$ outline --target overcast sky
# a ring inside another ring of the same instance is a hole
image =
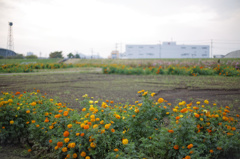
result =
[[[175,41],[179,44],[201,44],[210,45],[213,38],[213,54],[225,54],[231,51],[240,50],[240,0],[0,0],[0,48],[7,48],[8,22],[13,22],[14,48],[15,52],[25,54],[30,51],[37,55],[41,52],[43,56],[48,57],[49,53],[55,51],[63,51],[64,56],[71,52],[75,53],[77,51],[91,56],[92,49],[94,54],[98,53],[103,57],[107,57],[116,47],[116,43],[118,43],[118,49],[124,52],[125,48],[125,44],[157,44],[166,41]]]

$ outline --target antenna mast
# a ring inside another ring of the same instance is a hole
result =
[[[13,51],[14,51],[14,47],[13,36],[12,29],[13,23],[11,22],[9,22],[8,38],[7,41],[7,49]],[[10,53],[8,50],[6,53],[6,55],[7,57],[9,52]]]

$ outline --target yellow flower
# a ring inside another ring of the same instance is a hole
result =
[[[203,121],[203,118],[200,118],[201,121]]]
[[[86,108],[83,108],[82,111],[86,111]]]
[[[68,138],[66,138],[64,139],[65,143],[68,143],[70,139]]]
[[[199,105],[200,103],[200,101],[197,101],[196,104]]]
[[[90,159],[90,157],[88,156],[86,157],[84,158],[86,159]]]
[[[70,128],[72,127],[72,124],[68,124],[67,127]]]
[[[21,109],[19,108],[21,107],[17,107],[17,110]]]
[[[128,139],[123,139],[122,142],[124,145],[127,144],[128,144]]]
[[[206,104],[209,104],[209,101],[208,100],[204,100],[205,105]]]
[[[94,126],[93,124],[93,129],[97,128],[98,126],[96,123]]]
[[[93,104],[93,101],[91,100],[88,102],[91,104]]]
[[[14,121],[12,120],[11,119],[10,124],[14,124]]]
[[[177,109],[173,109],[173,112],[177,112],[178,110]]]
[[[181,118],[184,116],[182,114],[178,116]]]
[[[104,123],[103,119],[101,122],[100,120],[100,124],[104,124]]]
[[[152,98],[156,93],[151,93]]]
[[[143,93],[142,96],[144,96],[148,94],[148,91],[147,91]]]
[[[167,116],[169,113],[170,112],[166,112]]]

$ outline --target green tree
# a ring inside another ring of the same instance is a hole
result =
[[[74,55],[71,53],[70,52],[67,56],[69,57],[67,58],[74,58]]]
[[[62,51],[54,51],[56,52],[51,52],[49,56],[51,57],[49,58],[62,58],[63,56],[62,55]]]
[[[80,58],[80,56],[81,55],[77,54],[76,53],[75,58]]]

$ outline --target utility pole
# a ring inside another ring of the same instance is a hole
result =
[[[161,41],[159,41],[159,58],[161,58]]]
[[[212,58],[213,52],[212,53],[213,43],[213,39],[211,39],[211,51],[210,58]]]

